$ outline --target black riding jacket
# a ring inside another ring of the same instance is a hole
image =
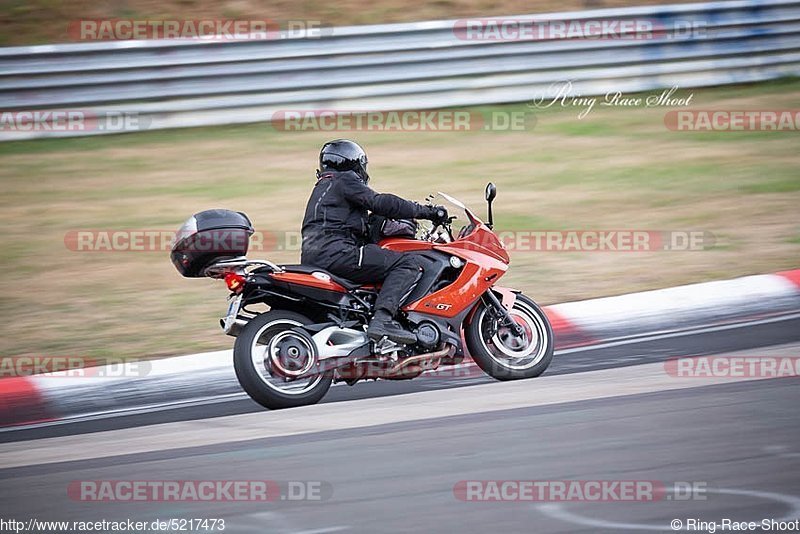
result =
[[[403,199],[395,195],[375,192],[364,183],[355,172],[349,171],[341,172],[327,171],[320,174],[307,204],[302,227],[302,242],[301,263],[315,265],[325,269],[335,260],[370,241],[368,222],[369,212],[389,218],[425,218],[429,209],[417,203]]]

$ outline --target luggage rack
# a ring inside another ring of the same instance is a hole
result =
[[[274,272],[282,272],[285,270],[280,266],[267,260],[251,260],[243,256],[221,261],[215,262],[208,266],[203,271],[203,275],[212,278],[223,278],[228,273],[240,270],[245,270],[249,267],[253,267],[257,266],[270,268]]]

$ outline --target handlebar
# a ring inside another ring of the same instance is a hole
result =
[[[434,242],[438,230],[441,228],[446,231],[449,242],[456,241],[452,233],[452,221],[458,218],[454,216],[450,216],[445,220],[437,222],[431,221],[432,225],[431,229],[422,236],[424,240]]]

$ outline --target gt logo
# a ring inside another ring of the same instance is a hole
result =
[[[434,307],[438,310],[448,310],[453,306],[449,304],[445,304],[439,303],[441,304],[438,304]]]

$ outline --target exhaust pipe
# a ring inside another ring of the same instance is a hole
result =
[[[409,357],[404,359],[386,372],[382,377],[389,379],[395,377],[399,377],[400,373],[407,370],[411,365],[417,365],[428,362],[436,362],[435,366],[429,368],[434,369],[438,367],[436,360],[452,355],[455,351],[455,347],[451,345],[446,344],[443,348],[437,351],[422,354]],[[420,369],[421,372],[429,369]]]
[[[227,335],[234,337],[238,337],[241,331],[246,325],[248,321],[241,319],[236,319],[227,333]],[[224,320],[220,318],[220,326],[224,329]]]

